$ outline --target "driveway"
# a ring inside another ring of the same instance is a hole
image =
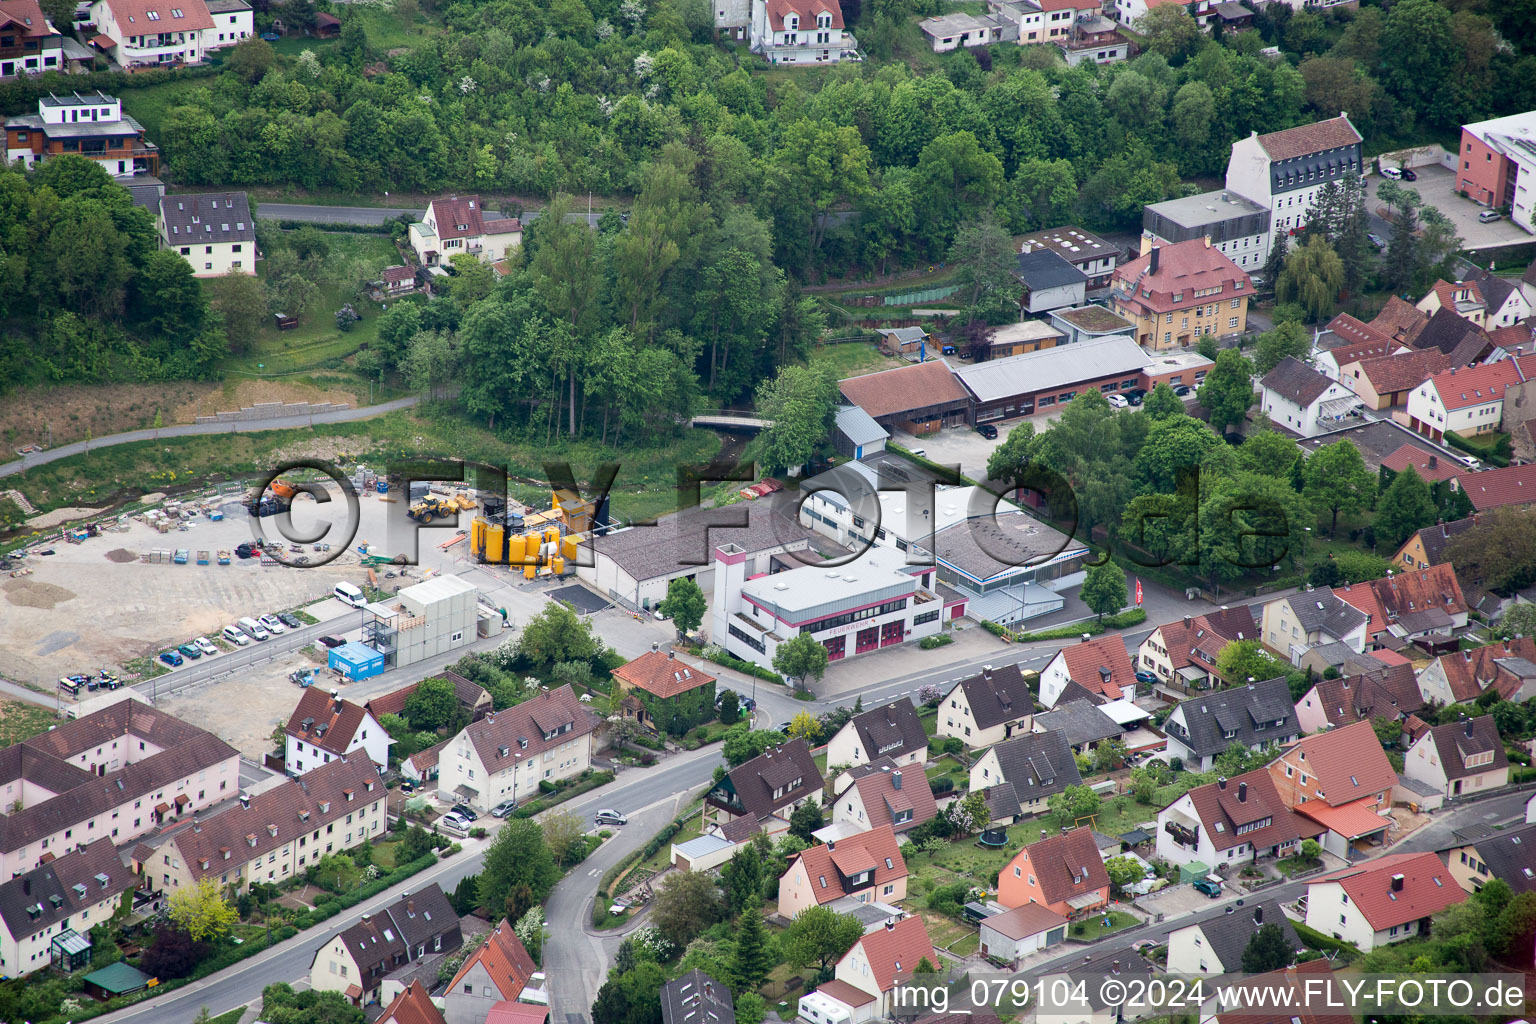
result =
[[[1454,193],[1456,172],[1436,165],[1413,168],[1418,177],[1415,182],[1397,182],[1402,187],[1416,192],[1425,204],[1437,208],[1449,218],[1468,249],[1487,249],[1530,243],[1533,237],[1506,218],[1484,224],[1476,218],[1487,208]],[[1375,213],[1381,213],[1373,188],[1368,206]],[[1366,180],[1377,185],[1385,179],[1373,175]]]
[[[986,464],[993,450],[1005,441],[1013,429],[1026,422],[1035,422],[1036,431],[1043,430],[1051,420],[1059,417],[1059,411],[1047,414],[992,423],[998,430],[997,440],[987,440],[970,427],[950,428],[921,438],[899,431],[893,437],[894,442],[910,450],[924,450],[929,460],[942,465],[959,465],[961,473],[979,482],[986,479]]]

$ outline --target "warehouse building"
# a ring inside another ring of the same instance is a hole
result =
[[[974,423],[982,423],[1050,411],[1090,389],[1114,394],[1143,386],[1141,374],[1151,359],[1133,340],[1118,335],[959,368],[954,375],[971,398]]]

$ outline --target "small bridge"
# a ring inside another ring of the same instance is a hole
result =
[[[725,410],[705,412],[694,416],[690,421],[691,426],[734,432],[756,432],[773,425],[771,421],[754,417],[738,411]]]

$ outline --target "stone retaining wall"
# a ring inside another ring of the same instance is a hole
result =
[[[269,402],[261,403],[235,411],[222,411],[212,415],[196,416],[195,423],[235,422],[301,418],[318,414],[343,410],[350,408],[348,403],[312,402]]]

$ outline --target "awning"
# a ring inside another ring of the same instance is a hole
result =
[[[157,804],[155,808],[156,813],[164,814],[170,811],[170,804],[163,802]]]
[[[1153,837],[1145,831],[1140,829],[1134,829],[1130,831],[1122,834],[1118,838],[1124,843],[1130,845],[1137,845],[1150,840]]]
[[[1074,910],[1081,910],[1101,904],[1105,902],[1103,894],[1098,890],[1094,890],[1069,898],[1066,902],[1068,907]]]
[[[104,34],[98,34],[90,39],[91,45],[96,46],[104,50],[109,50],[117,44],[109,37]]]
[[[362,989],[357,984],[351,984],[345,991],[346,997],[353,1000],[359,999],[362,995]]]
[[[1379,814],[1365,801],[1361,800],[1337,807],[1331,807],[1316,801],[1296,806],[1296,811],[1339,835],[1351,840],[1383,830],[1390,826],[1391,822]]]
[[[179,808],[190,802],[190,798],[187,794],[179,794],[174,798],[174,802]]]

